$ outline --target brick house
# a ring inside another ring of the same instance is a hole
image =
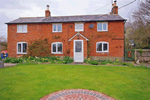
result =
[[[49,43],[51,43],[51,54],[55,54],[53,55],[58,56],[64,57],[66,53],[70,53],[68,55],[74,59],[74,62],[82,62],[89,56],[93,59],[110,59],[108,58],[114,59],[118,58],[122,60],[124,57],[124,27],[125,19],[124,19],[119,15],[118,14],[118,6],[116,6],[116,1],[113,5],[113,6],[112,10],[110,14],[96,15],[92,15],[70,16],[59,16],[55,17],[51,16],[51,12],[49,11],[49,7],[47,4],[47,9],[45,12],[45,17],[29,17],[19,18],[10,22],[6,23],[8,26],[8,53],[10,57],[15,57],[20,56],[24,54],[27,54],[27,47],[30,41],[38,39],[41,39],[48,38]],[[59,37],[58,39],[52,38],[54,37]]]

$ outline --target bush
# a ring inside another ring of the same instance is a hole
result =
[[[45,40],[40,39],[38,40],[32,41],[31,44],[28,45],[28,54],[27,55],[23,55],[27,57],[30,56],[34,57],[35,56],[41,57],[44,56],[45,57],[50,55],[50,51],[49,47],[50,49],[50,44],[48,43],[48,39],[43,39]]]
[[[67,56],[63,58],[63,63],[65,64],[72,63],[73,62],[73,58],[72,60],[69,56]]]
[[[89,64],[90,62],[87,58],[86,60],[85,58],[84,63]]]
[[[6,63],[10,63],[11,62],[11,58],[7,57],[5,59],[1,59]]]
[[[6,63],[22,63],[23,62],[23,58],[16,58],[6,57],[6,58],[2,60]]]
[[[91,62],[90,60],[90,64],[94,65],[98,65],[98,62],[96,60],[92,60]]]
[[[109,64],[106,62],[102,62],[99,64],[104,65]]]
[[[130,64],[128,63],[122,62],[124,63],[120,63],[124,66],[130,66]]]

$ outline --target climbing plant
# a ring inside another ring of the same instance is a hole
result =
[[[44,56],[50,56],[50,44],[48,43],[48,39],[45,38],[45,39],[42,40],[42,39],[31,41],[30,40],[30,44],[28,46],[28,54],[24,56],[39,56],[37,57]]]

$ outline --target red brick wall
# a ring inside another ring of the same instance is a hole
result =
[[[48,38],[48,39],[50,43],[55,42],[63,42],[63,54],[58,54],[55,56],[63,56],[67,55],[66,50],[70,50],[70,57],[73,57],[73,40],[78,38],[76,36],[72,41],[68,41],[71,37],[77,33],[76,31],[75,33],[75,24],[73,23],[62,23],[62,32],[54,33],[52,31],[52,23],[48,23],[46,24],[27,24],[28,26],[28,33],[17,33],[17,26],[16,24],[12,24],[8,25],[8,52],[10,57],[16,57],[20,55],[17,55],[17,42],[28,42],[28,43],[33,40],[40,39]],[[91,50],[90,55],[91,56],[100,56],[123,57],[124,55],[124,22],[122,21],[117,21],[115,22],[108,22],[108,31],[106,32],[97,32],[97,22],[86,22],[84,24],[84,32],[79,32],[90,40],[91,47],[90,45]],[[109,53],[96,53],[96,42],[100,42],[98,41],[104,41],[109,42]],[[84,41],[84,57],[87,57],[87,41],[83,38],[80,35],[80,39],[83,39]],[[89,26],[92,23],[94,24],[94,28],[90,29]],[[56,36],[60,36],[62,38],[56,39],[52,38],[56,35]]]

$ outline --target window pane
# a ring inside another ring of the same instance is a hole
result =
[[[102,43],[97,43],[97,51],[102,51]]]
[[[82,52],[82,42],[80,41],[76,41],[75,44],[75,52]]]
[[[53,44],[53,52],[56,52],[56,44]]]
[[[107,45],[107,43],[104,43],[103,46],[103,50],[106,51],[108,50]]]
[[[58,52],[62,52],[62,43],[59,43],[58,46]]]
[[[23,53],[26,53],[27,51],[27,43],[23,43]]]
[[[62,28],[62,24],[61,26],[60,24],[56,26],[58,26],[58,31],[60,32]]]
[[[102,23],[98,23],[98,30],[102,31]]]
[[[18,52],[21,52],[21,44],[18,44]]]
[[[56,31],[56,25],[53,25],[53,31]]]
[[[24,32],[27,32],[27,25],[22,25],[23,30],[22,28],[23,33]]]
[[[107,24],[105,23],[103,23],[103,30],[107,30]]]
[[[22,25],[17,25],[17,32],[22,32]]]

